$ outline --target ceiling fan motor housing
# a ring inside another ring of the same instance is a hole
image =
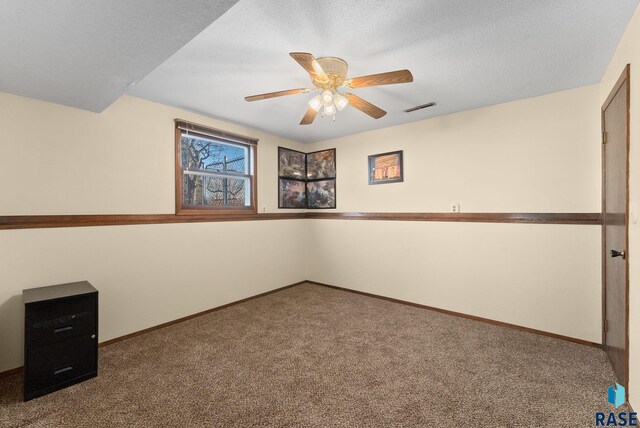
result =
[[[324,77],[318,76],[313,77],[312,81],[315,86],[322,89],[328,89],[333,91],[345,81],[347,75],[348,67],[347,62],[342,59],[334,57],[322,57],[317,59],[317,61],[328,78],[324,80]]]

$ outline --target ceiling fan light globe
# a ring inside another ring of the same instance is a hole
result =
[[[329,89],[323,91],[321,96],[322,98],[322,104],[325,106],[332,105],[334,101],[334,94]]]
[[[326,117],[327,116],[335,115],[336,111],[336,108],[334,104],[329,104],[331,105],[325,105],[323,108],[323,113]]]
[[[338,93],[337,92],[334,96],[334,102],[336,107],[338,111],[342,111],[349,103],[346,97],[345,97]]]
[[[317,95],[309,101],[308,105],[316,111],[319,111],[322,106],[322,104],[321,95]]]

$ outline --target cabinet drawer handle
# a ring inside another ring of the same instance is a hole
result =
[[[69,371],[73,369],[73,367],[74,366],[70,365],[58,369],[54,371],[54,375],[56,375]]]
[[[73,325],[69,324],[69,325],[62,326],[55,329],[54,328],[54,333],[59,333],[71,330],[73,329]]]

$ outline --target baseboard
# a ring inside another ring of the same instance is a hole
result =
[[[308,280],[307,283],[326,287],[352,293],[366,296],[423,309],[434,311],[441,313],[494,325],[513,329],[530,333],[554,338],[574,343],[598,348],[602,348],[601,344],[567,336],[557,334],[518,325],[462,313],[420,304],[402,300],[360,291],[350,289],[332,285]]]
[[[530,333],[554,338],[574,343],[593,347],[602,348],[600,344],[580,339],[548,332],[508,323],[429,306],[388,297],[318,282],[309,280],[304,280],[282,287],[200,312],[151,327],[118,337],[99,343],[98,347],[100,348],[114,344],[179,323],[258,298],[306,283],[312,284],[370,297],[419,308],[434,311],[445,314],[477,321],[503,327],[510,328]],[[22,373],[24,367],[18,367],[0,373],[0,379],[17,375]]]
[[[304,283],[308,281],[299,281],[299,282],[285,286],[236,301],[220,306],[203,311],[187,316],[154,326],[112,339],[103,342],[98,345],[99,348],[117,343],[126,340],[160,329],[198,317],[202,316],[236,305],[261,297],[281,291],[285,289],[291,288]]]
[[[230,307],[239,304],[261,297],[271,294],[306,283],[308,281],[300,281],[293,284],[281,287],[236,301],[220,306],[203,311],[187,316],[141,330],[122,336],[118,337],[99,343],[97,347],[101,348],[107,346],[148,333],[179,323]],[[9,377],[23,373],[23,367],[18,367],[0,373],[0,379]]]
[[[2,372],[0,372],[0,379],[1,379],[17,375],[21,374],[23,371],[23,366],[19,367]]]

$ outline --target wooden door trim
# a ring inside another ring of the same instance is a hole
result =
[[[628,254],[629,238],[629,177],[630,125],[630,64],[627,64],[612,89],[601,108],[601,131],[605,133],[605,111],[618,93],[626,81],[626,170],[625,233],[625,250]],[[602,346],[606,351],[606,332],[605,328],[606,310],[606,262],[607,258],[606,243],[606,169],[605,144],[602,144],[601,152],[602,164],[602,210],[601,208],[602,216]],[[625,375],[625,379],[622,380],[626,389],[627,398],[629,395],[629,257],[625,257],[625,262],[625,301],[625,353],[624,357]]]
[[[606,109],[615,97],[618,92],[620,88],[625,82],[630,80],[630,64],[627,64],[612,89],[610,93],[603,104],[602,111],[606,110]],[[629,84],[626,92],[629,94]],[[627,104],[629,105],[629,101]]]

